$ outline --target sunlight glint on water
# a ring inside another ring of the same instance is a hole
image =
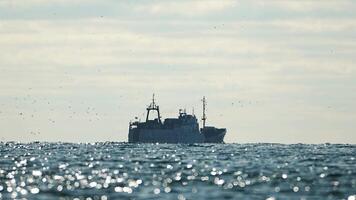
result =
[[[151,199],[227,199],[231,198],[254,199],[283,199],[287,198],[298,199],[355,199],[356,189],[356,145],[306,145],[300,144],[292,145],[270,144],[209,144],[187,145],[148,144],[106,143],[82,144],[60,143],[32,143],[28,144],[12,143],[0,143],[0,198],[5,199],[11,198],[48,199],[62,197],[68,199],[85,199],[89,196],[93,199],[116,199],[120,198]]]

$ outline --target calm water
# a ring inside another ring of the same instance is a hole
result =
[[[5,199],[13,198],[40,199],[190,199],[346,199],[351,200],[356,198],[356,151],[356,145],[308,145],[300,144],[292,145],[270,144],[171,145],[112,143],[78,144],[66,143],[32,143],[28,144],[12,143],[0,143],[0,198]]]

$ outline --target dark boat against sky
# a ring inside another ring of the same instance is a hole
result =
[[[129,130],[128,141],[131,143],[224,143],[224,139],[226,132],[226,128],[218,128],[211,126],[206,126],[206,112],[205,114],[206,100],[204,96],[203,100],[203,116],[202,118],[203,124],[202,128],[199,128],[199,124],[197,119],[194,114],[189,114],[184,110],[179,110],[179,114],[178,118],[166,118],[163,122],[161,119],[159,107],[155,102],[154,95],[153,96],[152,102],[147,108],[146,122],[135,121],[129,123]],[[157,117],[152,120],[148,119],[152,111],[157,113]]]

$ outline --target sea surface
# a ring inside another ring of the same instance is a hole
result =
[[[130,199],[269,199],[339,199],[356,200],[356,145],[332,144],[311,145],[305,144],[284,145],[280,144],[204,144],[188,145],[154,144],[102,143],[0,143],[0,199]]]

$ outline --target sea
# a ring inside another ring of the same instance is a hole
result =
[[[261,199],[265,200],[286,199],[335,199],[356,200],[356,145],[342,144],[271,144],[267,143],[245,144],[194,144],[190,145],[176,144],[136,144],[109,142],[99,143],[54,143],[38,142],[30,143],[0,142],[0,199],[74,199],[96,200],[117,199],[173,199],[177,200],[192,199]]]

